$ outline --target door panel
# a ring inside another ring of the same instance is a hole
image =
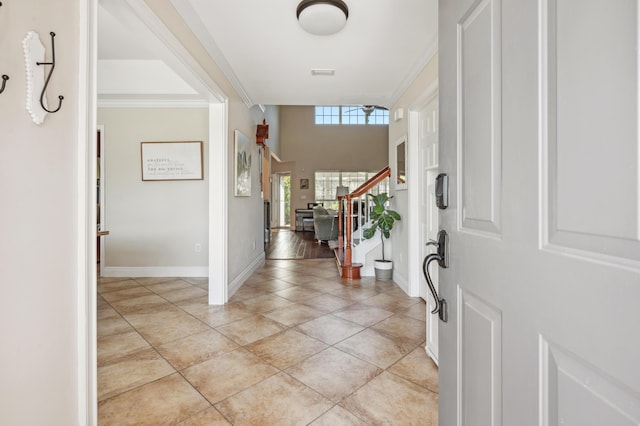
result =
[[[638,1],[514,0],[441,0],[439,14],[440,171],[450,175],[450,207],[440,213],[440,225],[450,233],[450,268],[439,270],[440,290],[449,307],[449,321],[439,325],[440,425],[640,425],[640,339],[636,338],[640,321],[640,259],[638,112]]]
[[[459,62],[457,96],[460,107],[459,118],[460,128],[458,136],[460,169],[461,173],[459,195],[461,200],[460,219],[463,228],[472,231],[500,233],[501,165],[501,134],[500,123],[501,111],[500,50],[500,2],[493,0],[484,0],[472,5],[465,14],[458,25],[458,35],[457,54]]]
[[[621,257],[623,262],[638,258],[640,251],[638,221],[638,147],[637,143],[638,131],[637,37],[636,24],[638,11],[636,2],[618,2],[614,8],[606,0],[585,2],[576,0],[559,2],[550,0],[541,18],[541,32],[545,38],[540,50],[548,66],[542,70],[543,119],[548,123],[548,129],[542,135],[545,146],[545,169],[548,188],[544,196],[549,207],[546,211],[549,229],[546,236],[552,245]],[[611,190],[624,181],[624,191]],[[591,46],[598,46],[599,55],[594,55]],[[580,10],[580,21],[572,11],[576,9]],[[588,68],[589,73],[579,71]]]
[[[458,287],[458,294],[460,326],[458,359],[460,371],[460,382],[458,386],[461,392],[460,396],[463,416],[463,424],[468,425],[484,424],[489,425],[500,425],[501,401],[502,366],[501,359],[501,339],[502,335],[501,314],[497,309],[487,304],[469,292]]]

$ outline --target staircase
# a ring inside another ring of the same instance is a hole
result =
[[[379,236],[365,241],[362,234],[370,220],[371,203],[367,193],[378,194],[380,183],[390,177],[390,168],[387,166],[352,192],[346,195],[338,197],[339,203],[339,223],[338,246],[335,250],[337,265],[342,279],[360,279],[360,277],[373,275],[373,261],[367,259],[369,254],[381,245]]]

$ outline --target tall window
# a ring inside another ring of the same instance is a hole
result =
[[[353,191],[377,173],[377,171],[369,172],[324,171],[315,171],[315,201],[323,204],[325,208],[338,209],[338,203],[336,197],[336,188],[339,186],[348,186],[349,192]],[[389,179],[386,179],[371,191],[375,194],[385,192],[389,193]]]
[[[369,106],[315,106],[315,124],[322,125],[388,125],[389,121],[389,111],[381,107]]]

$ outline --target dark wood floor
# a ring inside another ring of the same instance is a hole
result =
[[[326,242],[322,244],[318,244],[314,239],[314,233],[309,231],[301,232],[295,232],[288,229],[273,229],[271,232],[271,239],[270,243],[265,244],[266,259],[300,259],[329,258],[334,257],[334,251],[328,247]]]

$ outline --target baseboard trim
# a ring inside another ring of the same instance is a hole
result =
[[[105,277],[208,277],[208,266],[194,267],[160,267],[156,266],[144,267],[125,267],[105,266],[102,270],[102,276]]]
[[[264,264],[265,260],[265,254],[263,251],[261,254],[242,271],[241,271],[239,275],[229,283],[228,292],[229,299],[242,285],[258,268]]]

